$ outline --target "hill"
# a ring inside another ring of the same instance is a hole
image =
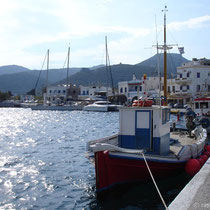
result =
[[[175,76],[177,71],[176,69],[179,65],[180,67],[182,63],[189,62],[189,60],[188,60],[179,54],[171,53],[169,54],[167,54],[167,72],[170,77],[173,76]],[[160,66],[159,64],[160,70],[160,72],[163,73],[164,63],[164,56],[162,52],[161,54],[157,55],[157,54],[146,60],[140,63],[136,64],[137,65],[149,66],[155,68],[155,72],[157,72],[158,60],[158,55],[160,60]]]
[[[9,65],[5,66],[1,66],[0,69],[0,75],[11,74],[23,72],[26,72],[30,70],[31,69],[28,69],[24,67],[16,65]]]
[[[19,70],[23,72],[0,75],[0,91],[10,91],[14,94],[23,94],[29,91],[34,88],[39,75],[39,73],[40,77],[39,82],[37,88],[43,88],[46,84],[46,70],[41,70],[41,75],[39,70],[29,70],[23,67]],[[128,81],[132,79],[134,73],[139,80],[145,72],[149,76],[157,76],[157,55],[156,55],[140,63],[134,65],[124,64],[112,65],[111,68],[114,86],[117,87],[119,81]],[[110,73],[106,71],[106,67],[104,65],[100,65],[89,68],[70,68],[69,73],[69,80],[72,84],[81,85],[104,85],[111,84]],[[176,74],[176,67],[181,65],[182,62],[187,62],[188,60],[182,57],[178,54],[168,54],[167,59],[168,68],[167,69],[168,73],[168,77],[175,76]],[[48,84],[59,84],[66,83],[66,69],[51,69],[48,73]],[[160,70],[163,74],[163,54],[160,54]]]

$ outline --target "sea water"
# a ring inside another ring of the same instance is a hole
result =
[[[119,128],[119,112],[109,112],[105,113],[77,111],[32,111],[31,109],[13,108],[0,108],[0,209],[164,209],[160,199],[153,184],[132,184],[120,186],[112,190],[102,197],[97,196],[95,186],[95,170],[93,166],[86,157],[86,143],[90,140],[97,139],[117,133]],[[185,178],[181,175],[172,180],[168,179],[157,182],[168,205],[173,200],[185,183]]]

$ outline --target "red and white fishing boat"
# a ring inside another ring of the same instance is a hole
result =
[[[207,155],[202,155],[206,142],[207,134],[205,129],[200,125],[193,131],[194,137],[189,137],[183,133],[176,132],[170,133],[170,125],[169,121],[170,115],[170,110],[166,103],[162,106],[152,105],[145,96],[143,101],[138,102],[135,101],[132,107],[121,107],[119,113],[119,134],[101,139],[88,142],[87,147],[90,156],[94,157],[95,162],[96,184],[96,190],[99,192],[109,188],[117,184],[140,181],[144,181],[151,180],[151,177],[159,178],[172,176],[185,170],[192,175],[196,173],[207,158]],[[164,67],[164,90],[165,102],[167,102],[167,79],[166,64]],[[164,50],[164,63],[166,63],[166,50],[168,49],[164,38],[164,44],[162,47]],[[164,20],[166,19],[164,14]]]

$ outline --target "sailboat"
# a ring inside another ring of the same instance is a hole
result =
[[[205,149],[207,134],[205,129],[199,124],[193,132],[194,135],[192,139],[188,135],[175,132],[170,133],[170,124],[169,120],[170,116],[170,109],[167,105],[167,82],[166,53],[167,48],[166,41],[166,11],[164,14],[164,43],[163,47],[164,51],[165,64],[164,71],[164,91],[165,98],[164,105],[153,105],[148,102],[146,96],[144,99],[144,103],[136,103],[135,106],[119,108],[119,133],[111,136],[96,140],[90,141],[87,143],[87,147],[89,158],[94,159],[95,165],[96,189],[97,192],[101,192],[110,188],[116,185],[132,182],[154,181],[158,179],[173,176],[185,171],[190,175],[193,175],[198,172],[204,162],[207,158],[203,153]]]
[[[112,104],[112,103],[108,101],[108,83],[107,85],[107,100],[105,101],[97,101],[92,104],[90,104],[86,106],[84,106],[83,110],[86,111],[94,111],[103,112],[114,111],[118,111],[120,106],[121,105]],[[105,36],[105,41],[106,57],[106,72],[108,72],[108,68],[109,68],[111,80],[112,86],[112,93],[115,98],[115,95],[113,83],[112,75],[109,63],[109,59],[107,43],[107,36]]]
[[[39,104],[35,106],[31,106],[31,109],[34,110],[44,110],[61,111],[65,111],[82,110],[83,108],[83,106],[82,105],[72,104],[53,104],[49,102],[48,97],[49,99],[48,86],[48,79],[49,61],[49,49],[47,52],[47,68],[46,85],[46,92],[44,95],[44,104]],[[68,48],[67,71],[67,75],[65,89],[65,99],[66,103],[68,100],[69,79],[68,81],[69,74],[69,65],[70,51],[70,47]]]

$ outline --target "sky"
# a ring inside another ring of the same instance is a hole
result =
[[[136,64],[152,56],[156,53],[155,43],[163,44],[163,34],[164,12],[162,12],[166,4],[168,10],[166,13],[167,21],[167,44],[176,45],[184,47],[185,51],[184,57],[191,60],[193,58],[210,58],[210,7],[209,0],[102,0],[0,0],[0,66],[9,65],[19,65],[31,69],[41,69],[45,55],[48,49],[50,50],[50,68],[62,68],[66,65],[65,62],[69,45],[70,47],[70,67],[90,67],[105,63],[105,36],[107,36],[108,42],[108,49],[111,64]],[[170,52],[179,53],[177,47],[175,46]]]

